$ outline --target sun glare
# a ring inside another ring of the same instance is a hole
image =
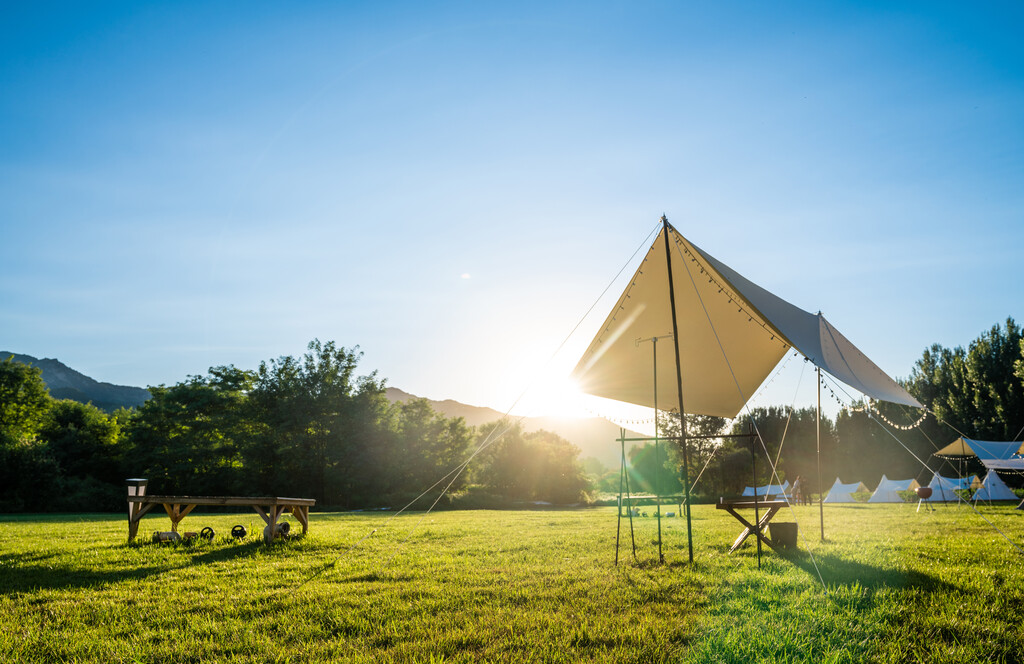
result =
[[[534,417],[581,418],[594,416],[585,407],[585,396],[574,381],[566,376],[551,376],[543,380],[539,381],[535,387],[527,392],[522,401],[521,411],[526,415]]]

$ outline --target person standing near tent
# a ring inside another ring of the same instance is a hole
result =
[[[794,502],[799,505],[802,504],[807,504],[806,499],[803,477],[798,475],[794,481],[792,490]]]

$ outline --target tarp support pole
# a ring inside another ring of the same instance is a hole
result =
[[[825,541],[825,537],[823,515],[823,491],[821,467],[821,456],[820,452],[821,436],[820,426],[821,414],[821,368],[816,365],[817,383],[816,433],[817,465],[819,504],[819,512],[821,535],[821,541]]]
[[[658,534],[658,549],[659,563],[665,563],[662,546],[661,507],[661,477],[663,470],[660,452],[658,424],[657,387],[657,346],[658,336],[652,337],[653,361],[654,397],[655,443],[656,469],[655,484],[656,503]]]
[[[666,254],[669,289],[670,307],[672,315],[672,326],[677,388],[679,405],[680,431],[679,439],[683,454],[683,479],[684,497],[686,509],[689,563],[693,564],[693,546],[688,473],[688,445],[682,384],[681,363],[679,349],[681,341],[678,334],[678,327],[673,275],[672,270],[672,255],[669,238],[669,232],[670,226],[664,214],[661,219],[663,225],[664,243]]]
[[[756,470],[756,459],[755,446],[759,437],[751,437],[752,471],[754,491],[754,504],[755,518],[754,523],[757,524],[757,546],[758,568],[760,571],[762,563],[762,547],[760,533],[760,521],[758,503],[758,486]],[[748,420],[748,434],[752,428],[752,420]]]
[[[632,518],[633,514],[631,503],[631,494],[629,484],[629,479],[625,448],[626,437],[625,436],[625,429],[620,428],[621,457],[620,478],[619,508],[618,515],[619,524],[621,521],[621,509],[623,504],[622,495],[622,489],[623,483],[625,484],[626,498],[625,502],[629,520],[633,557],[635,562],[639,562],[637,558],[636,549],[635,535]],[[619,541],[619,527],[617,524],[616,555],[616,566],[618,563]]]

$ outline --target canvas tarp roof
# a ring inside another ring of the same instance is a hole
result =
[[[962,490],[970,490],[973,485],[978,482],[978,478],[975,476],[964,478],[946,478],[935,472],[931,481],[928,486],[934,491],[927,501],[945,502],[958,501],[955,491]]]
[[[867,488],[860,482],[849,483],[845,484],[840,482],[837,478],[822,502],[839,503],[849,503],[856,502],[851,495],[856,492],[866,492]]]
[[[980,459],[997,459],[1004,460],[1009,459],[1021,453],[1024,445],[1021,441],[1004,442],[1000,441],[981,441],[960,437],[947,446],[934,453],[935,456],[946,457],[963,457],[976,456]]]
[[[894,480],[888,479],[884,473],[876,489],[870,498],[868,502],[877,503],[897,503],[904,502],[898,491],[914,491],[919,485],[916,479],[898,480]]]
[[[640,341],[672,334],[672,318],[664,237],[669,234],[678,329],[677,345],[683,377],[683,407],[687,413],[734,417],[791,346],[839,380],[873,398],[917,407],[921,404],[859,351],[820,314],[810,314],[753,283],[683,238],[671,225],[665,226],[571,375],[585,393],[649,407],[654,407],[652,344]],[[659,407],[670,408],[679,404],[673,347],[670,343],[659,344],[657,362]]]
[[[982,485],[975,493],[972,497],[972,500],[996,501],[1011,500],[1015,501],[1019,500],[1017,495],[1000,479],[995,471],[988,472]]]
[[[781,495],[786,493],[790,486],[790,484],[787,479],[782,485],[765,485],[756,488],[756,496],[777,495]],[[755,488],[748,486],[743,491],[742,496],[755,496]]]
[[[990,471],[1000,470],[1005,471],[1024,472],[1024,457],[1016,457],[1008,459],[979,459],[986,469]]]

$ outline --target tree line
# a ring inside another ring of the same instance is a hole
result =
[[[424,399],[391,404],[385,395],[385,381],[374,372],[358,376],[359,351],[313,340],[303,357],[283,357],[263,362],[255,371],[222,365],[174,385],[150,387],[151,399],[138,408],[105,412],[89,404],[50,398],[39,369],[8,360],[0,362],[0,511],[110,511],[124,508],[126,477],[147,477],[151,493],[186,495],[279,495],[315,498],[321,506],[349,509],[403,506],[420,496],[418,510],[442,498],[447,503],[501,505],[519,501],[570,503],[584,499],[588,483],[575,446],[548,432],[529,433],[505,421],[474,430],[460,418],[447,418],[435,412]]]
[[[568,503],[584,499],[588,491],[617,493],[620,473],[591,464],[585,473],[577,448],[550,432],[528,433],[506,421],[472,429],[460,418],[447,418],[433,411],[425,399],[392,404],[385,397],[385,381],[373,373],[357,376],[360,352],[313,340],[303,357],[283,357],[263,362],[255,371],[220,365],[177,384],[150,388],[152,398],[140,407],[107,413],[90,405],[50,398],[38,370],[9,360],[0,363],[0,511],[68,511],[117,510],[123,507],[125,477],[148,476],[152,493],[259,495],[277,494],[316,498],[319,505],[349,509],[403,505],[420,495],[423,507],[445,493],[441,504],[496,506],[525,501]],[[919,410],[885,403],[874,404],[877,415],[857,403],[820,422],[821,476],[826,492],[834,478],[875,486],[883,473],[894,479],[913,477],[926,483],[934,469],[951,476],[960,470],[932,455],[960,435],[983,440],[1019,440],[1024,430],[1024,334],[1012,318],[984,332],[966,347],[929,346],[901,384],[931,411],[919,425],[903,432],[888,425],[915,425]],[[698,500],[738,493],[746,486],[777,481],[768,470],[775,465],[782,480],[804,476],[816,490],[819,437],[814,408],[765,407],[733,420],[687,414],[690,439],[687,473]],[[630,488],[634,493],[682,493],[683,454],[676,443],[679,416],[664,419],[661,445],[635,447],[630,452]],[[761,437],[752,454],[749,439],[714,439],[717,433],[747,434],[754,422]],[[964,469],[977,473],[981,465],[970,461]]]

